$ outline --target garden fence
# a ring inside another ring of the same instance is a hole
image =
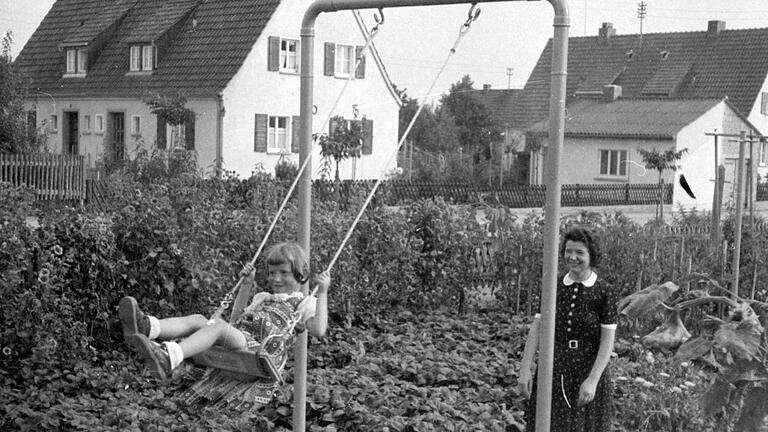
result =
[[[83,156],[69,155],[47,154],[17,155],[0,154],[0,182],[5,182],[17,186],[24,186],[32,188],[38,200],[70,200],[82,202],[86,198],[85,187],[85,181],[84,160]]]
[[[459,204],[475,204],[480,203],[499,204],[512,208],[535,208],[544,206],[546,189],[544,185],[497,186],[477,185],[455,182],[416,182],[399,180],[383,182],[377,193],[387,205],[401,205],[428,198],[441,197],[448,202]],[[617,205],[645,205],[656,204],[659,200],[660,188],[659,184],[612,184],[608,185],[590,184],[566,184],[561,187],[561,205],[569,207],[579,207]],[[351,181],[346,180],[337,183],[328,181],[315,181],[313,189],[315,198],[321,200],[331,199],[347,202],[350,192],[362,189],[368,192],[376,181],[370,180]],[[664,204],[672,204],[672,184],[665,184],[660,187]]]
[[[755,197],[756,201],[768,201],[768,182],[762,182],[757,184],[756,191],[756,195]]]

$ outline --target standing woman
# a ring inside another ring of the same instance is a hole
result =
[[[564,236],[560,250],[569,272],[558,282],[555,319],[555,336],[552,383],[551,432],[602,432],[611,430],[612,404],[612,386],[608,365],[613,350],[615,333],[617,325],[617,298],[615,293],[595,271],[600,261],[601,254],[597,237],[585,228],[571,228]],[[536,393],[537,389],[534,358],[539,346],[540,315],[536,314],[527,338],[520,369],[518,386],[522,395],[530,399],[525,414],[528,431],[535,431],[536,405]]]

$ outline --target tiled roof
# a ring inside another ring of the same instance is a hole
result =
[[[150,42],[156,40],[172,26],[175,24],[199,2],[198,0],[170,0],[159,6],[152,15],[152,19],[146,20],[133,28],[130,33],[123,41],[128,43],[141,42]]]
[[[768,73],[768,28],[757,29],[723,30],[717,35],[708,37],[707,31],[695,32],[661,33],[638,35],[614,35],[607,39],[596,36],[570,38],[567,77],[567,104],[571,104],[578,94],[597,94],[605,84],[621,85],[624,99],[652,94],[668,94],[680,98],[727,98],[742,115],[749,115]],[[552,39],[550,39],[532,72],[511,116],[513,127],[523,128],[548,117],[551,73]]]
[[[513,112],[514,107],[516,103],[515,100],[517,96],[522,90],[520,89],[483,89],[472,93],[475,98],[485,105],[490,111],[493,116],[503,124],[506,124]]]
[[[572,137],[608,137],[671,139],[681,130],[720,103],[724,99],[679,99],[656,98],[652,99],[621,99],[611,102],[605,102],[597,100],[579,100],[570,105],[567,110],[564,135]],[[549,121],[545,120],[532,125],[527,131],[536,134],[547,134]]]
[[[167,93],[182,90],[188,97],[201,96],[213,96],[219,93],[239,69],[277,7],[280,0],[123,0],[115,4],[131,6],[110,39],[105,42],[101,52],[90,67],[85,78],[62,78],[65,67],[65,54],[58,49],[59,44],[76,34],[81,24],[100,20],[107,2],[100,0],[57,0],[17,58],[16,64],[31,80],[33,90],[56,95],[78,95],[96,97],[140,96],[145,90]],[[174,39],[170,42],[151,75],[127,75],[129,59],[128,41],[140,37],[149,37],[172,24],[172,20],[181,18],[180,27]],[[184,18],[185,14],[191,7],[189,15]]]
[[[83,45],[91,42],[104,31],[123,17],[137,1],[135,0],[118,0],[111,3],[107,3],[103,5],[96,15],[81,20],[74,29],[69,32],[66,37],[61,43],[63,45]]]

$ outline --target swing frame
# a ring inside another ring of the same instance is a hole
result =
[[[554,9],[554,28],[549,109],[549,131],[550,145],[546,163],[547,175],[546,212],[545,218],[541,307],[540,353],[536,415],[536,432],[548,431],[550,427],[555,323],[555,301],[557,278],[561,200],[560,159],[564,136],[568,41],[570,18],[567,0],[547,0]],[[300,142],[300,163],[306,162],[310,155],[312,135],[313,84],[315,21],[321,13],[357,9],[417,6],[476,3],[478,1],[454,0],[316,0],[308,6],[303,18],[301,28],[300,115],[301,119]],[[306,332],[302,332],[297,339],[294,349],[295,353],[294,379],[296,386],[294,397],[293,431],[305,431],[307,352]],[[307,172],[303,172],[300,179],[298,217],[299,225],[298,234],[299,244],[310,254],[310,222],[311,180]],[[516,1],[523,0],[489,0],[485,2]],[[302,289],[306,294],[306,285]]]

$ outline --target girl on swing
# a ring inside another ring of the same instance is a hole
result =
[[[321,337],[326,333],[328,318],[327,295],[331,280],[329,273],[325,271],[316,277],[317,296],[304,298],[300,286],[309,279],[309,261],[303,249],[297,243],[281,243],[272,247],[267,254],[268,285],[273,293],[261,292],[255,294],[249,306],[244,309],[242,318],[232,325],[219,318],[210,323],[207,318],[199,314],[161,319],[142,313],[134,297],[124,297],[119,304],[118,311],[126,342],[146,360],[152,375],[164,380],[186,359],[208,350],[212,345],[218,345],[234,350],[256,348],[266,336],[278,333],[284,328],[295,312],[300,314],[299,323],[303,323],[313,336]],[[255,270],[248,264],[242,273],[252,285]],[[153,340],[164,340],[161,345]],[[172,340],[183,338],[179,343]]]

